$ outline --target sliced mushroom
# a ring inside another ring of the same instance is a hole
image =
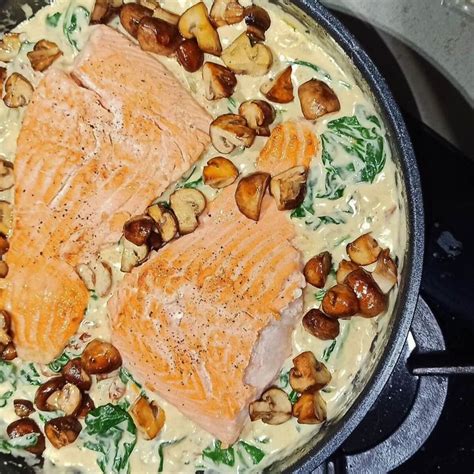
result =
[[[112,8],[109,0],[96,0],[91,15],[91,21],[90,19],[91,24],[106,23],[110,19]]]
[[[339,335],[340,327],[339,321],[337,319],[328,317],[318,309],[312,309],[307,312],[303,318],[302,323],[306,331],[321,340],[330,340],[335,339]]]
[[[3,350],[0,356],[0,359],[7,361],[9,361],[14,360],[17,356],[16,348],[15,347],[13,342],[10,342]]]
[[[82,405],[82,395],[80,389],[73,384],[68,382],[61,389],[54,392],[47,398],[46,403],[50,410],[51,411],[59,410],[65,413],[65,415],[72,415],[79,411]]]
[[[235,193],[235,200],[240,212],[250,219],[258,221],[260,216],[262,201],[270,180],[270,175],[267,173],[261,172],[257,172],[246,176],[241,179],[238,184]]]
[[[90,375],[85,371],[83,367],[81,358],[74,358],[67,363],[62,369],[62,374],[67,382],[73,384],[81,390],[86,391],[90,389],[92,382]]]
[[[257,41],[261,41],[265,40],[265,33],[271,25],[271,21],[270,17],[266,11],[262,8],[256,5],[252,5],[245,9],[245,22],[247,26],[247,34],[253,39]]]
[[[29,452],[38,456],[42,454],[45,449],[45,438],[36,422],[30,418],[23,418],[14,421],[7,426],[6,430],[8,435],[10,439],[13,439],[31,434],[37,434],[38,436],[35,444],[31,446],[23,449]]]
[[[124,238],[120,240],[122,241],[123,248],[121,260],[121,272],[130,272],[135,267],[141,264],[146,258],[148,256],[149,250],[148,246],[146,244],[139,246],[136,245]]]
[[[278,425],[287,421],[291,418],[292,406],[287,394],[281,388],[272,387],[264,392],[259,400],[252,402],[249,406],[249,413],[251,421],[262,420],[263,423],[271,425]]]
[[[89,394],[85,393],[82,397],[82,404],[80,408],[77,413],[77,417],[80,418],[85,418],[89,412],[95,409],[95,405]]]
[[[324,313],[331,317],[336,318],[349,317],[355,315],[359,310],[359,302],[357,296],[347,284],[337,284],[328,290],[324,296],[321,306]]]
[[[256,131],[257,136],[269,136],[270,134],[269,125],[272,124],[275,119],[276,114],[272,105],[262,100],[250,100],[242,103],[239,108],[239,114],[246,119],[248,126]]]
[[[270,191],[275,200],[279,210],[289,210],[294,209],[302,203],[306,194],[306,188],[307,170],[305,166],[295,166],[271,178]]]
[[[10,33],[4,35],[0,42],[0,61],[7,63],[13,60],[18,54],[21,48],[21,44],[20,35],[15,33]]]
[[[228,186],[235,182],[239,174],[237,167],[229,160],[223,157],[216,157],[209,160],[203,170],[203,179],[205,184],[216,189],[220,189]]]
[[[237,0],[214,0],[213,4],[210,11],[210,18],[213,24],[217,27],[239,23],[244,17],[245,8],[241,6]]]
[[[235,74],[229,69],[224,66],[210,62],[206,62],[203,67],[202,71],[202,75],[205,86],[205,95],[208,100],[217,100],[223,98],[229,97],[233,94],[237,81]]]
[[[207,53],[218,56],[222,53],[222,49],[218,33],[214,28],[208,16],[207,8],[203,2],[199,2],[188,9],[182,14],[178,23],[179,31],[183,37],[187,39],[196,38],[200,49]]]
[[[345,280],[345,284],[351,288],[358,299],[359,307],[359,311],[362,316],[369,317],[374,317],[385,311],[388,303],[386,295],[384,295],[372,277],[370,273],[361,268],[359,268],[348,275]]]
[[[377,259],[376,267],[372,274],[373,278],[383,293],[387,293],[396,285],[398,280],[397,275],[398,272],[396,264],[390,256],[390,249],[383,249],[380,253]]]
[[[3,85],[7,77],[7,69],[4,67],[0,66],[0,95],[3,89]]]
[[[177,26],[155,17],[149,17],[145,16],[140,21],[137,31],[137,39],[142,50],[165,56],[169,56],[175,53],[180,43],[181,39]]]
[[[339,264],[336,274],[336,279],[337,283],[342,284],[343,284],[348,274],[355,270],[359,268],[359,265],[349,260],[347,260],[343,259]]]
[[[123,27],[132,37],[136,38],[137,36],[139,25],[142,19],[146,17],[152,17],[154,11],[150,9],[138,4],[134,3],[128,3],[123,5],[120,11],[120,21]]]
[[[289,66],[274,77],[270,79],[261,86],[260,91],[270,101],[278,103],[288,103],[294,101],[293,85],[291,80],[292,68],[293,67]]]
[[[303,393],[309,390],[319,390],[328,384],[331,379],[331,375],[329,371],[323,363],[319,362],[311,351],[307,351],[300,354],[296,357],[293,360],[294,367],[290,370],[289,377],[289,381],[292,388],[299,393]]]
[[[182,188],[175,191],[170,197],[170,205],[178,221],[179,232],[183,235],[193,232],[198,227],[198,217],[204,210],[206,206],[206,199],[202,192],[196,189],[190,188]]]
[[[78,264],[75,268],[76,272],[79,276],[85,285],[88,290],[94,290],[95,286],[95,274],[91,267],[87,264]]]
[[[305,277],[307,282],[312,285],[319,288],[323,288],[325,285],[327,277],[331,269],[332,263],[332,258],[330,252],[325,251],[310,259],[306,264],[303,271]]]
[[[10,75],[5,84],[5,93],[3,100],[6,106],[10,108],[16,108],[24,106],[30,102],[34,89],[31,83],[22,75],[15,72]]]
[[[98,339],[94,339],[87,345],[81,356],[82,368],[89,374],[104,374],[109,373],[121,367],[122,363],[122,359],[118,349],[110,343]]]
[[[200,69],[203,64],[204,58],[204,54],[198,45],[196,39],[188,39],[181,42],[178,47],[176,52],[178,61],[183,67],[186,71],[190,72],[194,72]]]
[[[97,259],[89,264],[80,264],[75,267],[76,271],[86,286],[87,290],[94,290],[99,297],[104,297],[108,295],[112,287],[113,281],[111,266],[106,262]]]
[[[293,407],[293,416],[297,418],[298,423],[303,424],[319,424],[324,422],[327,418],[327,410],[325,401],[319,392],[303,393]]]
[[[340,111],[340,103],[334,91],[324,82],[316,79],[311,79],[299,87],[298,94],[303,114],[306,119],[311,120],[315,120],[329,113]]]
[[[155,224],[154,220],[150,216],[146,215],[139,215],[130,219],[126,222],[123,227],[123,233],[125,238],[129,241],[138,246],[144,245],[148,240],[150,234]]]
[[[11,317],[8,312],[4,310],[0,310],[0,350],[2,350],[12,341],[11,334]]]
[[[77,439],[82,429],[81,423],[73,416],[64,416],[62,417],[55,418],[46,422],[44,427],[45,433],[48,439],[55,448],[59,449],[72,443]]]
[[[33,50],[27,53],[27,56],[30,61],[32,67],[35,71],[39,71],[41,72],[45,70],[55,61],[63,54],[59,48],[56,43],[44,39],[37,42],[34,47]]]
[[[351,260],[355,263],[359,265],[368,265],[376,262],[379,255],[382,250],[378,243],[370,234],[371,233],[367,233],[362,235],[347,245],[346,250]]]
[[[7,253],[9,249],[9,243],[7,239],[4,235],[0,234],[0,257]]]
[[[0,278],[6,278],[7,274],[8,276],[9,269],[8,265],[5,261],[1,260],[0,261]]]
[[[180,18],[180,16],[168,10],[161,7],[161,6],[157,5],[153,10],[153,17],[158,18],[171,24],[177,26]]]
[[[238,74],[244,74],[254,76],[261,76],[266,74],[270,68],[273,62],[273,56],[271,50],[266,45],[259,43],[253,45],[246,33],[241,33],[222,53],[221,58],[228,68]]]
[[[15,414],[20,417],[23,418],[27,417],[35,411],[33,404],[31,401],[23,399],[15,399],[13,402]]]
[[[235,114],[225,114],[218,117],[211,123],[210,130],[210,134],[213,145],[218,152],[226,154],[230,153],[237,147],[250,147],[253,143],[256,135],[255,131],[248,126],[245,118]]]
[[[9,234],[12,224],[13,218],[12,209],[12,205],[6,201],[0,199],[0,233],[5,236]]]
[[[39,410],[44,411],[53,411],[57,408],[50,403],[55,401],[55,399],[59,394],[61,390],[66,383],[65,377],[59,376],[51,379],[39,386],[36,392],[35,396],[34,403]],[[54,397],[50,399],[54,394]]]
[[[13,164],[5,159],[0,158],[0,191],[4,191],[9,189],[14,186],[14,181]]]
[[[129,411],[137,427],[145,439],[150,440],[155,438],[159,433],[163,427],[165,422],[165,411],[154,402],[149,402],[145,397],[140,396],[131,407]]]
[[[147,209],[147,213],[155,222],[157,226],[160,233],[162,239],[165,243],[170,241],[175,238],[178,232],[178,222],[174,212],[170,209],[161,204],[154,204]]]
[[[113,382],[109,387],[108,395],[110,400],[116,401],[120,399],[125,395],[127,388],[126,384],[123,383],[120,379],[121,378],[116,378]]]

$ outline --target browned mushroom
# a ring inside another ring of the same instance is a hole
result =
[[[52,419],[46,422],[44,429],[48,439],[55,448],[59,449],[72,443],[77,439],[82,429],[81,423],[73,416],[64,416]]]
[[[224,66],[210,62],[206,62],[203,67],[202,71],[202,75],[205,86],[205,95],[208,100],[217,100],[222,98],[229,97],[233,94],[237,81],[235,74],[231,70]]]
[[[292,80],[291,82],[292,67],[290,65],[274,77],[270,79],[261,86],[260,91],[270,101],[278,103],[288,103],[293,101],[294,97]]]
[[[129,272],[135,267],[139,265],[144,262],[147,257],[149,253],[149,249],[147,244],[145,244],[138,246],[128,240],[124,238],[121,241],[123,248],[121,260],[121,268],[120,268],[122,272]]]
[[[327,412],[326,403],[319,392],[309,392],[301,395],[301,396],[293,407],[293,416],[297,418],[298,423],[303,424],[319,424],[324,422],[327,418]]]
[[[80,418],[85,418],[89,412],[95,409],[95,405],[92,399],[89,395],[89,394],[85,393],[82,397],[82,403],[80,408],[77,413],[77,417]]]
[[[81,358],[74,358],[69,361],[62,369],[62,374],[66,380],[66,381],[71,383],[78,387],[81,391],[86,391],[90,389],[92,382],[90,375],[84,370],[82,366],[82,362]]]
[[[347,260],[343,259],[339,264],[336,274],[336,279],[337,283],[342,284],[343,284],[348,274],[355,270],[359,268],[359,265],[349,260]]]
[[[214,0],[213,4],[210,11],[210,17],[213,24],[217,27],[239,23],[244,17],[244,9],[237,0]]]
[[[298,94],[303,114],[306,119],[311,120],[315,120],[329,113],[340,111],[340,103],[334,91],[324,82],[316,79],[311,79],[300,86],[298,90]]]
[[[90,23],[93,24],[102,23],[106,23],[110,17],[112,8],[109,0],[96,0],[91,14],[91,18]]]
[[[45,70],[55,61],[63,54],[56,43],[44,39],[37,42],[34,47],[33,50],[27,53],[27,56],[30,61],[32,67],[35,71],[39,71],[41,72]]]
[[[29,418],[23,418],[14,421],[7,426],[6,430],[8,435],[10,439],[13,439],[31,434],[36,434],[38,436],[34,445],[24,448],[24,449],[33,454],[40,456],[45,449],[45,439],[39,427],[35,421]]]
[[[20,35],[16,33],[9,33],[4,35],[0,42],[0,61],[7,63],[13,60],[18,54],[21,48],[21,42]]]
[[[18,108],[27,105],[30,101],[34,91],[32,84],[21,74],[14,72],[8,78],[4,86],[5,92],[3,99],[6,106],[10,108]]]
[[[383,249],[380,253],[377,259],[376,267],[372,274],[373,278],[382,292],[387,293],[396,285],[398,280],[397,275],[398,272],[396,264],[390,256],[390,249]]]
[[[164,242],[159,231],[157,227],[155,226],[152,230],[148,239],[148,245],[151,250],[157,250],[161,248],[164,243]]]
[[[169,56],[175,53],[181,41],[181,38],[177,26],[166,22],[158,18],[150,17],[145,16],[141,19],[137,29],[137,39],[142,50],[165,56]]]
[[[177,219],[180,234],[184,235],[192,232],[198,227],[198,218],[202,213],[206,206],[206,199],[202,192],[196,189],[190,188],[182,188],[175,191],[170,197],[170,205]]]
[[[266,11],[262,8],[256,5],[251,5],[245,9],[245,22],[247,26],[247,34],[253,39],[257,41],[265,41],[265,33],[271,25],[271,21],[270,17]]]
[[[8,275],[9,269],[8,265],[5,261],[1,260],[0,261],[0,278],[4,278]]]
[[[222,49],[218,33],[214,28],[209,18],[207,8],[203,2],[199,2],[188,9],[181,15],[178,24],[179,31],[182,36],[187,39],[196,38],[198,44],[200,49],[205,52],[214,55],[219,56],[222,51]]]
[[[337,284],[328,290],[324,296],[321,306],[324,313],[331,317],[335,318],[350,317],[357,313],[359,309],[359,302],[357,297],[350,287],[344,284]]]
[[[157,226],[160,233],[162,239],[164,243],[168,242],[175,238],[178,232],[178,222],[176,217],[171,209],[167,207],[162,204],[154,204],[147,209],[147,213],[155,222]]]
[[[294,209],[302,203],[306,194],[306,188],[307,170],[305,166],[300,165],[291,168],[271,178],[270,191],[275,200],[279,210],[289,210]]]
[[[7,236],[11,229],[13,219],[12,206],[9,202],[0,199],[0,234]]]
[[[72,415],[77,413],[80,409],[82,405],[82,394],[78,387],[67,381],[61,389],[54,392],[46,399],[46,404],[51,411],[59,410],[65,413],[65,415]]]
[[[4,191],[9,189],[13,187],[14,181],[13,164],[10,162],[0,157],[0,191]],[[1,89],[1,83],[0,85],[0,91]]]
[[[146,215],[139,215],[130,219],[126,222],[123,227],[123,233],[125,238],[129,241],[138,246],[144,245],[148,240],[150,234],[155,224],[154,220],[150,216]]]
[[[293,360],[294,367],[290,370],[289,377],[289,381],[292,388],[299,393],[310,391],[319,390],[328,384],[331,379],[331,375],[329,371],[323,363],[319,362],[311,351],[307,351],[300,354],[296,357]]]
[[[3,89],[3,85],[7,77],[7,69],[4,67],[0,66],[0,96]]]
[[[266,74],[270,68],[273,62],[273,56],[271,50],[265,45],[261,43],[252,44],[246,33],[241,33],[222,53],[221,58],[227,67],[238,74],[244,74],[254,76],[261,76]]]
[[[359,265],[368,265],[377,261],[377,259],[382,249],[381,248],[376,240],[369,234],[371,233],[367,233],[362,235],[347,245],[346,250],[351,260],[355,263]]]
[[[220,189],[229,186],[236,180],[239,175],[239,172],[236,166],[229,160],[223,157],[216,157],[209,160],[203,170],[203,179],[205,184],[216,189]]]
[[[265,101],[261,100],[250,100],[242,103],[239,108],[239,114],[246,119],[248,126],[256,131],[257,136],[269,136],[270,134],[269,125],[272,124],[275,119],[276,114],[272,105]]]
[[[178,61],[183,67],[186,71],[190,72],[194,72],[200,69],[203,64],[204,58],[204,54],[199,47],[195,39],[188,39],[181,42],[178,47],[176,52]]]
[[[257,221],[260,216],[262,201],[270,180],[270,176],[268,173],[260,172],[256,172],[242,178],[238,184],[235,193],[235,200],[240,212],[250,219]]]
[[[309,260],[305,265],[303,272],[307,282],[312,285],[319,288],[323,288],[325,285],[327,277],[331,269],[332,263],[332,258],[330,252],[324,251]]]
[[[35,396],[34,403],[39,410],[44,411],[53,411],[57,408],[50,403],[55,400],[49,400],[51,396],[55,394],[57,396],[66,383],[65,377],[59,376],[51,379],[39,386],[36,392]]]
[[[370,273],[361,268],[360,268],[348,274],[345,280],[345,284],[351,288],[358,299],[359,307],[359,311],[362,316],[369,317],[375,317],[386,310],[388,301],[386,295],[384,295],[372,277]]]
[[[35,412],[35,410],[32,402],[28,400],[22,399],[15,399],[13,402],[15,414],[20,417],[23,418],[28,417],[31,413]]]
[[[11,334],[11,317],[8,312],[4,310],[0,310],[0,352],[12,341]]]
[[[129,411],[137,427],[145,439],[150,440],[155,438],[159,433],[163,427],[166,419],[164,410],[154,402],[149,402],[145,397],[140,396],[131,407]]]
[[[98,259],[88,264],[79,264],[74,268],[86,286],[90,290],[94,290],[99,297],[104,297],[108,295],[112,287],[113,282],[112,267],[106,262]]]
[[[9,361],[14,360],[17,356],[16,348],[15,347],[12,341],[2,350],[0,357],[2,360]]]
[[[171,24],[177,26],[180,18],[180,16],[168,10],[161,7],[161,6],[157,5],[153,10],[153,17],[158,18]]]
[[[124,29],[132,36],[136,38],[137,36],[139,25],[142,19],[146,17],[152,17],[154,11],[150,9],[138,4],[134,3],[128,3],[123,5],[120,11],[120,21]]]
[[[119,368],[122,364],[122,359],[118,350],[111,343],[98,339],[94,339],[87,345],[81,356],[82,368],[89,374],[100,374],[109,373]]]
[[[278,425],[287,421],[291,418],[292,406],[287,394],[281,388],[272,387],[264,392],[259,400],[250,403],[249,408],[249,413],[251,421],[262,420],[263,423],[273,425]]]
[[[245,118],[235,114],[225,114],[218,117],[211,123],[210,130],[210,134],[213,145],[218,152],[226,154],[230,153],[237,147],[250,147],[253,143],[256,135],[255,131],[248,126]]]
[[[0,234],[0,257],[7,253],[9,249],[9,243],[7,239],[4,235]]]
[[[339,321],[337,319],[328,317],[318,309],[311,309],[304,316],[302,321],[304,329],[308,332],[319,339],[324,340],[330,340],[334,339],[339,335],[340,327]]]

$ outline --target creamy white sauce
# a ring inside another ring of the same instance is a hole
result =
[[[316,199],[314,203],[315,215],[329,215],[351,209],[350,217],[342,224],[325,224],[314,230],[307,227],[302,219],[291,219],[298,230],[294,244],[301,251],[305,260],[326,249],[332,254],[334,266],[344,257],[346,244],[364,232],[372,232],[382,246],[390,248],[402,267],[406,241],[405,220],[400,191],[396,184],[396,170],[385,141],[387,157],[384,169],[372,183],[354,183],[347,186],[343,198],[338,200]],[[165,441],[182,440],[164,447],[164,472],[194,472],[198,469],[225,471],[257,471],[290,454],[320,430],[321,426],[299,425],[294,419],[280,426],[270,426],[259,422],[247,423],[240,438],[266,452],[263,459],[257,466],[236,443],[235,467],[216,465],[201,456],[202,451],[213,442],[213,438],[156,395],[146,391],[150,398],[156,399],[166,412],[166,425],[156,440],[146,441],[140,437],[130,460],[132,473],[156,473],[160,462],[159,445]],[[352,115],[363,109],[369,114],[375,113],[373,104],[355,83],[354,78],[334,60],[315,35],[308,35],[296,20],[266,3],[260,2],[269,12],[273,22],[264,42],[273,50],[275,60],[270,74],[275,74],[293,60],[305,60],[317,65],[331,76],[330,84],[340,100],[341,111],[328,115],[314,123],[318,136],[326,131],[328,122],[337,118]],[[353,398],[355,377],[363,381],[373,367],[376,354],[384,338],[397,293],[392,290],[388,312],[374,320],[357,317],[341,322],[341,330],[329,359],[325,362],[332,374],[332,381],[322,394],[328,405],[328,419],[338,418],[347,410]],[[21,33],[24,44],[18,58],[8,65],[8,73],[18,71],[36,85],[43,74],[33,72],[26,55],[38,40],[45,38],[57,43],[65,55],[54,65],[68,70],[77,51],[65,37],[62,28],[63,22],[79,5],[91,11],[93,0],[58,0],[18,27],[16,31]],[[173,59],[160,57],[163,62],[213,116],[236,111],[240,103],[248,99],[262,98],[259,88],[264,79],[240,75],[233,100],[207,101],[203,94],[203,85],[200,72],[188,73]],[[77,442],[58,451],[46,442],[44,472],[100,472],[95,452],[84,447],[85,430]],[[0,153],[13,162],[24,109],[7,109],[0,100]],[[92,337],[110,338],[106,312],[106,300],[91,298],[87,313],[78,333],[87,333]],[[305,350],[312,350],[320,361],[333,341],[321,341],[311,336],[299,325],[293,333],[293,356]],[[8,424],[16,419],[12,404],[14,398],[33,398],[37,387],[18,381],[15,393],[0,410],[1,434]],[[229,155],[243,174],[253,171],[255,160],[266,139],[259,137],[251,149]],[[97,406],[110,402],[109,394],[123,385],[118,376],[93,384],[91,395]],[[302,116],[299,102],[296,98],[291,104],[276,105],[278,112],[276,122]],[[314,77],[323,79],[322,75],[305,66],[293,66],[295,92],[300,84]],[[244,22],[218,29],[223,47],[231,43],[245,28]],[[120,247],[112,246],[101,255],[113,265],[115,285],[123,277],[119,269]],[[161,5],[180,14],[195,0],[165,0]],[[190,180],[198,179],[202,173],[202,168],[209,158],[218,155],[211,147],[194,168]],[[320,305],[315,296],[318,290],[309,286],[305,291],[305,310]],[[86,25],[74,38],[79,50],[87,40],[88,29]],[[132,402],[140,390],[130,381],[124,398]],[[57,27],[47,26],[47,16],[60,12],[61,16]],[[200,189],[212,200],[216,193],[203,185]],[[8,381],[0,384],[0,395],[12,388]],[[13,200],[12,191],[0,193],[0,199]],[[342,164],[347,157],[336,153],[332,158]],[[44,381],[48,374],[43,367],[36,366]],[[290,357],[282,369],[283,374],[292,366]],[[17,360],[18,372],[28,364]],[[80,353],[82,345],[76,345],[71,353]],[[43,426],[37,412],[31,416]],[[313,162],[320,163],[321,149]],[[331,275],[326,287],[333,285],[334,279]],[[315,174],[322,173],[322,168],[315,168]],[[216,57],[208,57],[211,61],[220,62]],[[116,19],[112,25],[120,28]]]

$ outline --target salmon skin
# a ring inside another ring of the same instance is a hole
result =
[[[109,302],[108,309],[112,331],[112,341],[122,354],[125,364],[140,381],[179,409],[182,413],[222,441],[230,444],[236,441],[248,416],[248,406],[277,376],[285,359],[291,352],[291,334],[302,312],[302,289],[305,285],[300,254],[290,243],[295,231],[285,213],[277,211],[274,200],[268,196],[264,198],[260,220],[256,222],[248,219],[238,211],[234,198],[235,185],[223,191],[208,207],[198,229],[161,249],[146,262],[126,276]]]
[[[87,306],[89,294],[74,270],[75,265],[91,261],[103,246],[119,240],[124,222],[131,216],[142,212],[149,203],[188,170],[210,143],[208,132],[211,118],[158,60],[134,45],[118,32],[106,26],[94,26],[89,41],[75,61],[70,75],[54,69],[49,70],[35,91],[28,107],[19,137],[15,166],[15,206],[12,238],[6,260],[10,269],[0,294],[0,306],[11,313],[16,350],[21,358],[45,364],[61,353],[68,340],[77,330]]]

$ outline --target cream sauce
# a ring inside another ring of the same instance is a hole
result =
[[[335,266],[344,257],[346,244],[361,234],[370,231],[384,247],[390,248],[402,267],[406,241],[405,219],[400,191],[397,187],[395,165],[391,159],[388,145],[385,140],[386,162],[382,172],[377,175],[373,183],[348,183],[343,198],[336,200],[320,198],[313,200],[315,215],[331,215],[345,213],[350,216],[343,223],[320,225],[315,231],[305,225],[304,219],[291,219],[298,230],[294,244],[301,250],[305,260],[324,250],[331,252]],[[266,455],[256,467],[239,444],[235,445],[235,466],[231,468],[202,458],[202,451],[212,443],[212,437],[188,420],[173,407],[148,391],[150,398],[156,399],[166,411],[166,425],[156,440],[146,441],[139,437],[130,461],[132,473],[156,473],[160,464],[159,446],[163,442],[180,441],[162,448],[164,472],[194,472],[198,469],[237,472],[261,469],[290,454],[320,430],[321,426],[299,425],[293,420],[279,426],[271,426],[258,422],[246,424],[241,439],[257,447]],[[340,334],[334,343],[321,341],[311,336],[299,325],[293,333],[293,356],[305,350],[312,350],[319,360],[324,360],[332,374],[332,381],[323,394],[328,406],[328,419],[338,418],[346,411],[352,401],[356,379],[364,379],[373,367],[374,349],[384,337],[377,337],[386,333],[396,294],[392,291],[388,312],[375,319],[354,318],[342,322]],[[357,114],[362,110],[375,115],[374,105],[355,83],[354,78],[334,60],[315,35],[309,35],[296,20],[268,3],[258,2],[268,10],[273,21],[265,42],[274,52],[273,75],[295,59],[312,62],[331,76],[330,84],[338,96],[341,104],[340,112],[322,118],[315,123],[315,131],[320,135],[326,131],[328,122],[337,118]],[[8,73],[19,71],[36,85],[43,74],[33,72],[26,56],[36,41],[44,38],[56,42],[65,54],[54,66],[68,69],[78,51],[87,40],[88,28],[84,23],[81,31],[74,36],[77,48],[63,34],[63,24],[80,5],[91,12],[93,0],[58,0],[17,27],[24,42],[18,58],[8,65]],[[207,101],[202,92],[204,88],[200,72],[188,74],[174,59],[159,57],[163,62],[213,116],[236,111],[240,103],[247,99],[262,98],[258,90],[264,78],[239,76],[237,88],[231,100]],[[99,472],[96,453],[82,446],[87,436],[84,429],[78,442],[58,451],[47,442],[44,472]],[[7,109],[0,100],[0,153],[10,160],[14,160],[16,142],[25,109]],[[92,298],[79,332],[95,337],[110,338],[106,313],[106,300]],[[37,387],[18,380],[15,393],[0,410],[1,431],[16,418],[12,404],[13,398],[33,398]],[[93,385],[91,395],[97,406],[110,402],[110,393],[124,388],[120,378],[116,374]],[[243,174],[253,170],[256,157],[266,140],[258,137],[253,147],[246,151],[239,150],[229,155]],[[291,104],[275,105],[278,111],[275,123],[295,117],[301,117],[299,102],[296,98]],[[310,67],[296,65],[292,68],[295,91],[300,84],[314,77],[324,79]],[[113,265],[115,285],[123,277],[119,269],[120,249],[117,245],[103,251],[102,256]],[[231,43],[246,27],[243,23],[218,29],[224,47]],[[165,0],[161,5],[179,14],[195,0]],[[188,180],[197,180],[202,174],[202,168],[209,158],[218,154],[211,147],[197,164]],[[305,310],[319,306],[316,288],[308,287],[305,291]],[[124,399],[132,402],[140,390],[133,382],[128,382]],[[323,170],[319,151],[313,170],[321,184]],[[84,344],[75,338],[67,351],[79,354]],[[333,150],[334,163],[344,164],[347,158],[342,151]],[[47,18],[57,13],[61,14],[57,27],[48,25]],[[43,379],[51,374],[46,367],[35,366]],[[0,396],[12,388],[6,380],[0,386]],[[0,194],[0,199],[13,200],[11,190]],[[211,200],[216,193],[205,186],[200,186]],[[29,365],[25,362],[15,361],[18,373]],[[283,375],[292,366],[290,357],[282,369]],[[42,422],[37,411],[32,417],[42,426]],[[332,286],[335,278],[331,275],[326,287]],[[210,57],[211,61],[220,62],[216,57]],[[116,19],[112,25],[120,28]]]

